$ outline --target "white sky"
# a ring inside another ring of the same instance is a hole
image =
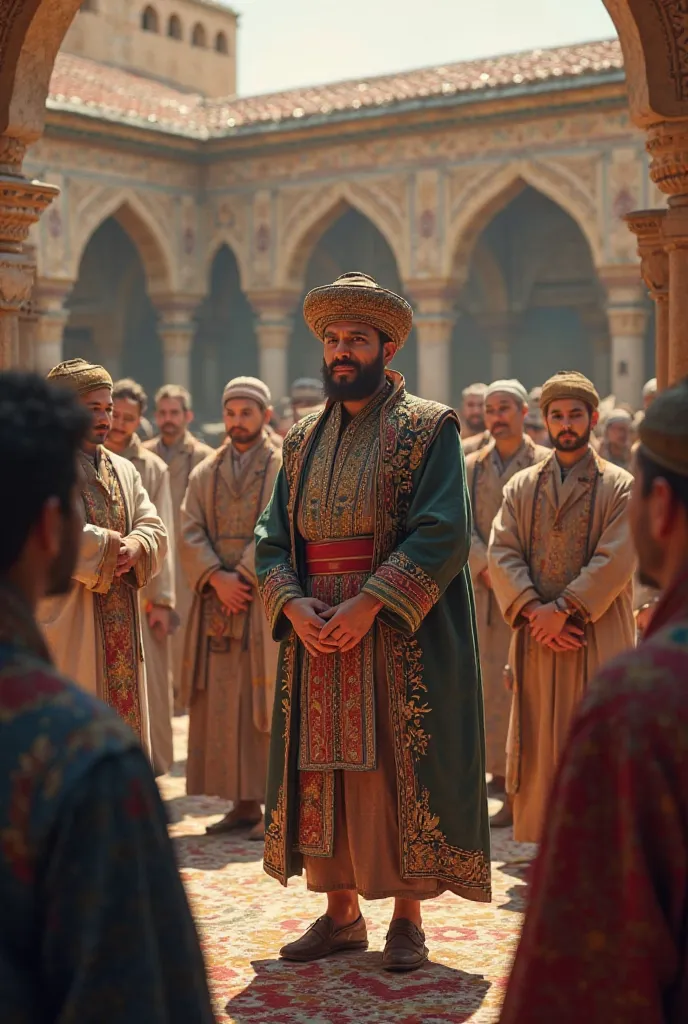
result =
[[[540,47],[546,47],[615,36],[614,27],[601,0],[407,0],[230,0],[230,5],[240,13],[238,52],[239,93],[245,95],[344,79],[361,77]]]

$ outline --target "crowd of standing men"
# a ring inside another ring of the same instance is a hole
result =
[[[208,833],[245,829],[251,840],[265,840],[265,869],[282,883],[305,870],[308,887],[327,896],[327,912],[280,954],[304,962],[369,945],[358,898],[395,900],[381,965],[387,971],[415,970],[427,960],[421,903],[448,891],[477,902],[490,900],[489,829],[513,823],[516,840],[544,844],[534,882],[534,898],[504,1010],[503,1021],[590,1020],[679,1020],[688,1003],[688,950],[681,942],[685,791],[669,792],[683,770],[676,761],[684,706],[673,684],[686,648],[684,566],[688,536],[688,388],[684,382],[652,404],[657,384],[645,386],[645,415],[601,400],[592,382],[574,370],[556,374],[530,394],[513,378],[465,389],[463,414],[410,395],[390,364],[411,330],[413,312],[405,300],[356,272],[308,294],[303,316],[323,347],[323,383],[297,381],[290,409],[278,419],[266,384],[250,376],[230,380],[221,396],[225,441],[216,451],[192,437],[191,396],[181,387],[166,385],[156,394],[157,439],[138,437],[148,398],[134,380],[114,382],[104,368],[75,358],[52,369],[48,387],[30,376],[8,381],[0,413],[0,440],[8,450],[12,415],[25,425],[23,461],[13,471],[35,474],[26,499],[37,498],[27,526],[7,511],[9,545],[1,564],[0,701],[30,732],[39,702],[55,692],[80,726],[64,736],[59,713],[23,770],[65,748],[68,768],[48,788],[35,833],[51,843],[61,809],[48,798],[66,783],[76,808],[68,823],[74,865],[65,860],[66,842],[51,851],[90,908],[89,942],[109,950],[118,898],[123,916],[148,902],[157,915],[162,892],[119,893],[116,882],[127,856],[172,867],[159,801],[130,745],[133,732],[158,776],[172,765],[172,713],[190,711],[187,792],[223,797],[231,806]],[[193,926],[177,878],[134,979],[151,1000],[197,1000],[202,1021],[209,1010]],[[99,835],[114,883],[106,894],[87,870],[78,875],[79,772],[87,772],[96,748],[129,758],[128,773],[102,782],[123,793],[122,817],[94,801],[80,823]],[[577,1001],[568,998],[565,973],[594,953],[598,980],[615,967],[620,942],[624,984],[611,1003],[606,988],[577,987]],[[68,943],[58,955],[65,895],[47,885],[55,947],[46,968],[59,988],[59,961],[93,955]],[[655,801],[675,841],[665,861],[637,856],[640,846],[658,840]],[[634,749],[670,764],[669,790],[646,785]],[[54,480],[42,466],[29,409],[53,431]],[[173,980],[161,955],[166,920],[189,960]],[[26,881],[37,869],[15,824],[9,866]],[[584,758],[586,749],[607,765],[606,809],[590,806],[596,768]],[[598,868],[619,903],[600,920],[590,885]],[[587,828],[571,820],[577,810],[593,818],[618,862],[618,879]],[[646,695],[653,679],[675,717],[662,725]],[[562,873],[574,844],[582,915]],[[486,773],[505,804],[490,824],[487,817]],[[18,700],[12,688],[27,659],[40,662]],[[609,732],[610,699],[626,730],[616,748]],[[104,700],[132,732],[102,714],[86,695]],[[73,1020],[90,995],[74,988]],[[560,973],[542,984],[542,958]],[[651,640],[636,657],[638,625]],[[79,688],[54,679],[48,652],[58,670]],[[629,885],[644,905],[623,899]],[[34,606],[48,648],[32,623]],[[549,918],[556,904],[564,932]],[[662,894],[652,889],[666,867]]]

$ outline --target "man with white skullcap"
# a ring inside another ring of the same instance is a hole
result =
[[[225,444],[196,467],[191,474],[181,513],[180,560],[194,598],[187,627],[182,678],[182,700],[190,709],[187,793],[220,796],[232,802],[232,810],[207,830],[210,834],[251,827],[250,838],[260,840],[264,831],[261,805],[264,799],[278,647],[271,638],[260,599],[256,598],[253,533],[256,521],[270,498],[283,457],[268,433],[273,404],[268,386],[254,377],[239,377],[230,381],[223,391],[223,415],[227,436]]]
[[[493,794],[502,796],[505,790],[507,736],[511,703],[511,696],[505,684],[505,670],[508,660],[511,631],[502,616],[493,593],[487,562],[487,547],[493,520],[501,508],[503,488],[516,473],[541,461],[549,454],[549,449],[536,445],[524,432],[524,422],[528,409],[528,394],[518,379],[496,380],[486,389],[484,415],[491,440],[487,446],[466,456],[467,478],[473,513],[473,529],[469,561],[475,594],[485,706],[486,770],[492,774]],[[512,813],[506,795],[504,806],[491,820],[492,827],[506,827],[512,823]]]
[[[625,408],[615,408],[609,413],[604,424],[603,438],[599,453],[602,458],[626,470],[630,470],[632,458],[633,426],[633,417]]]

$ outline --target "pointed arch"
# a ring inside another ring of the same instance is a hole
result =
[[[216,257],[221,248],[225,246],[229,249],[236,261],[239,274],[240,287],[245,294],[248,290],[248,283],[250,279],[250,262],[245,251],[245,247],[240,244],[233,231],[228,227],[221,227],[214,232],[207,247],[203,265],[202,277],[203,287],[207,289],[207,283]]]
[[[395,258],[400,277],[404,279],[408,270],[407,248],[402,219],[392,202],[386,203],[381,195],[357,183],[339,182],[316,193],[308,192],[296,204],[283,224],[280,265],[278,285],[298,291],[303,289],[307,263],[318,241],[324,234],[349,207],[356,210],[374,225],[386,241]]]
[[[587,240],[595,266],[602,266],[604,262],[595,199],[583,189],[574,176],[561,168],[533,161],[520,161],[489,171],[470,183],[457,198],[448,229],[444,261],[444,274],[455,279],[465,277],[476,241],[488,223],[528,185],[554,202],[572,217]]]
[[[79,212],[77,236],[72,250],[71,270],[73,277],[77,278],[81,260],[87,244],[94,233],[109,217],[114,217],[131,238],[139,253],[145,270],[149,293],[153,295],[170,293],[175,290],[176,284],[170,253],[170,243],[144,201],[134,192],[127,190],[106,194],[99,189]]]

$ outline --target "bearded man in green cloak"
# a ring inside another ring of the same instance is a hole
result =
[[[283,958],[305,962],[343,951],[368,948],[367,934],[358,899],[395,898],[395,907],[382,961],[386,970],[413,970],[428,958],[421,921],[421,901],[449,891],[472,901],[490,901],[489,829],[485,778],[483,705],[473,595],[467,563],[472,530],[458,418],[450,408],[409,395],[400,374],[386,368],[411,331],[413,314],[409,303],[362,273],[350,273],[306,295],[305,321],[324,346],[325,410],[306,417],[290,430],[284,442],[284,460],[271,501],[257,525],[256,572],[274,637],[282,641],[272,733],[266,810],[265,871],[283,883],[305,869],[308,889],[327,894],[327,910],[302,937],[281,949]]]

